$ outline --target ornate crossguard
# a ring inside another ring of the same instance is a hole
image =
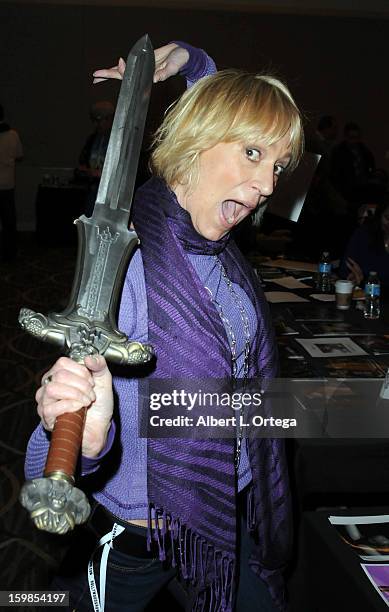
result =
[[[63,312],[44,315],[25,308],[21,309],[19,319],[22,328],[38,339],[58,345],[75,361],[82,363],[87,355],[101,354],[109,361],[124,365],[138,365],[147,363],[154,355],[152,347],[128,339],[126,335],[117,329],[116,314],[123,278],[131,255],[139,241],[135,231],[128,229],[132,198],[154,70],[154,53],[149,39],[147,34],[137,42],[129,53],[121,87],[100,184],[92,217],[81,216],[76,222],[78,233],[78,254],[75,275],[69,304]],[[36,527],[54,533],[65,533],[88,518],[90,509],[86,495],[74,486],[74,475],[80,448],[87,408],[83,408],[77,412],[64,414],[56,419],[43,477],[24,483],[20,497],[21,503],[29,511]]]

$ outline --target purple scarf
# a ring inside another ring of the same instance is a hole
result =
[[[229,235],[216,242],[204,239],[194,229],[189,215],[178,203],[174,194],[161,179],[152,178],[137,193],[134,204],[134,224],[140,239],[145,275],[149,322],[149,341],[157,352],[156,368],[150,376],[157,378],[229,379],[231,375],[231,354],[225,330],[220,317],[185,254],[187,252],[218,255],[231,281],[242,286],[255,308],[258,319],[258,330],[251,349],[249,365],[249,378],[274,377],[277,371],[277,357],[275,340],[266,301],[254,273]],[[164,558],[165,535],[178,545],[179,559],[172,558],[173,565],[178,563],[182,577],[194,587],[193,609],[232,610],[236,556],[236,477],[234,465],[234,439],[203,440],[148,439],[148,495],[150,506],[149,539],[151,535],[152,515],[154,519],[154,536],[160,544],[160,558]],[[290,501],[283,440],[249,439],[249,454],[253,483],[249,496],[249,528],[256,533],[259,543],[249,565],[266,582],[280,610],[285,610],[282,571],[287,560],[290,546]],[[162,520],[162,528],[158,529],[157,518]]]

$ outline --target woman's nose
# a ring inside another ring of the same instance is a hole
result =
[[[253,188],[257,190],[259,194],[266,197],[270,196],[273,192],[275,186],[275,182],[274,169],[273,165],[269,166],[263,164],[262,167],[258,167],[255,172],[253,176],[252,183]]]

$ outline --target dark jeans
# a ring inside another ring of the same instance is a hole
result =
[[[16,214],[14,189],[8,190],[0,190],[0,217],[2,229],[1,246],[1,253],[3,261],[10,261],[14,259],[16,255],[16,241],[17,237],[16,224]]]
[[[105,612],[143,612],[154,598],[176,575],[176,569],[171,568],[157,558],[146,559],[121,553],[113,548],[109,555],[106,582]],[[239,577],[238,588],[235,608],[236,612],[277,612],[266,586],[249,568],[248,561],[251,545],[250,537],[246,529],[244,516],[241,512],[240,544],[239,565],[238,564]],[[54,590],[70,590],[70,610],[81,612],[94,612],[89,589],[86,569],[88,561],[84,559],[82,571],[73,571],[73,575],[63,575],[56,578],[50,588]],[[81,543],[77,550],[73,552],[71,565],[77,562],[85,549],[85,544]],[[145,533],[146,529],[131,525],[128,530],[136,534]],[[98,590],[99,578],[99,564],[95,563],[95,577]],[[100,559],[100,553],[96,552],[96,559]]]

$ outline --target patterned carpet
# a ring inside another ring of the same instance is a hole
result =
[[[26,235],[22,240],[18,260],[11,264],[0,264],[0,288],[1,294],[0,325],[0,373],[1,377],[0,394],[0,585],[2,590],[31,590],[47,588],[50,577],[57,567],[70,543],[70,537],[55,536],[41,532],[33,526],[26,511],[20,505],[18,499],[21,485],[24,481],[23,468],[26,445],[31,432],[38,422],[34,397],[42,375],[57,356],[57,350],[26,335],[18,326],[18,313],[21,306],[26,306],[43,313],[53,310],[62,310],[69,294],[74,269],[75,249],[63,247],[59,249],[40,248],[35,244],[33,236]]]

